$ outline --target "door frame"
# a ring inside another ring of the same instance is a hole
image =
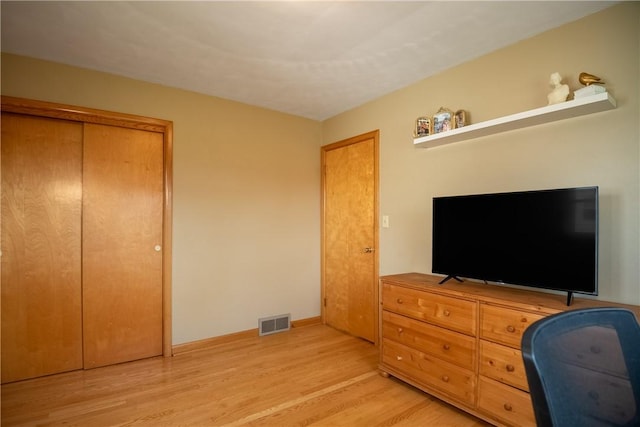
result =
[[[171,305],[172,275],[172,206],[173,184],[173,121],[115,112],[48,102],[12,97],[2,95],[1,100],[1,111],[6,112],[86,123],[94,123],[155,132],[163,134],[163,155],[164,159],[163,172],[164,189],[163,194],[163,257],[162,264],[163,278],[162,289],[163,299],[162,306],[163,339],[162,348],[164,357],[172,356],[172,309]]]
[[[380,131],[377,129],[362,134],[329,144],[321,147],[321,315],[322,323],[326,325],[326,305],[325,270],[326,250],[325,246],[326,230],[326,153],[329,151],[355,144],[368,140],[373,139],[374,153],[374,210],[373,214],[374,220],[373,234],[374,279],[371,285],[374,297],[374,330],[375,346],[379,345],[380,320],[379,315],[380,296],[379,287],[379,135]]]

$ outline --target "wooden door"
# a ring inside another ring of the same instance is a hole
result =
[[[90,368],[159,355],[163,353],[163,268],[163,133],[86,123],[84,131],[83,220],[83,287],[84,367]]]
[[[373,342],[377,342],[378,287],[377,226],[377,160],[378,132],[376,131],[323,147],[323,250],[323,319],[326,324]]]
[[[30,116],[2,113],[1,157],[2,227],[1,307],[2,317],[2,383],[82,368],[81,258],[82,148],[82,123]]]

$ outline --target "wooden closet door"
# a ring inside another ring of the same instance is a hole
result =
[[[82,368],[81,258],[82,142],[82,124],[61,120],[6,113],[2,113],[1,166],[2,220],[1,333],[2,383]]]
[[[83,219],[83,308],[84,330],[84,367],[89,368],[113,364],[162,354],[162,305],[163,155],[163,135],[160,133],[95,124],[85,124],[84,132]]]

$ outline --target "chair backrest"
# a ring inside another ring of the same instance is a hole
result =
[[[640,327],[633,312],[622,308],[591,308],[563,312],[539,320],[524,331],[521,345],[523,358],[538,427],[551,426],[565,427],[578,426],[640,426]]]

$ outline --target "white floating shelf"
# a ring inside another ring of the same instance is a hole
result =
[[[414,146],[422,148],[430,148],[518,129],[589,114],[610,110],[616,108],[616,101],[607,92],[543,107],[482,122],[424,137],[414,138]]]

